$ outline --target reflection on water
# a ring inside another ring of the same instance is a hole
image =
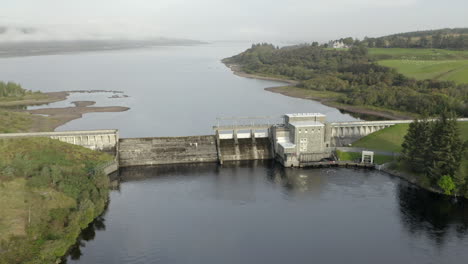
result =
[[[420,189],[407,183],[402,183],[398,185],[398,194],[401,220],[406,230],[413,236],[426,236],[437,244],[435,245],[443,246],[445,241],[452,239],[451,236],[454,234],[461,238],[466,237],[468,226],[468,203],[464,198],[458,201],[454,198],[431,193]]]
[[[467,235],[468,215],[465,201],[456,201],[426,192],[399,180],[378,172],[346,169],[285,169],[272,162],[240,162],[222,165],[206,164],[129,168],[121,171],[121,185],[119,190],[111,192],[111,200],[108,211],[85,231],[81,240],[68,258],[68,263],[312,263],[453,263],[468,256],[468,239]]]
[[[96,231],[105,231],[105,220],[104,215],[100,215],[102,216],[97,217],[87,228],[83,229],[80,235],[76,244],[70,249],[68,253],[68,257],[72,260],[79,260],[82,255],[81,248],[85,246],[85,242],[94,240],[94,239],[96,235]],[[61,263],[65,264],[67,263],[66,259]]]

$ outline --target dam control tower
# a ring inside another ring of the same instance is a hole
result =
[[[319,113],[296,113],[284,115],[284,123],[271,126],[271,138],[273,145],[276,159],[286,167],[295,167],[308,162],[319,161],[332,155],[332,149],[330,145],[331,132],[330,125],[326,120],[326,116]]]

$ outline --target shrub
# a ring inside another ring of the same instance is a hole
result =
[[[455,185],[451,177],[447,175],[445,175],[441,177],[438,182],[438,186],[443,190],[446,195],[450,195],[455,188]]]

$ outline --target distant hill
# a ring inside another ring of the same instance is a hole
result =
[[[362,41],[359,42],[367,47],[374,48],[430,48],[445,49],[468,50],[468,28],[446,28],[444,29],[411,32],[394,34],[377,38],[366,38]]]
[[[369,48],[426,48],[441,49],[464,50],[468,50],[468,28],[444,28],[444,29],[417,31],[403,33],[399,33],[380,37],[372,38],[367,37],[362,40],[354,39],[351,37],[343,38],[329,42],[331,43],[342,43],[347,46],[358,45],[363,45]],[[330,44],[326,44],[330,47]]]
[[[84,40],[62,41],[35,41],[13,42],[0,42],[0,57],[10,57],[31,56],[83,52],[113,50],[136,49],[149,47],[162,46],[185,46],[207,44],[204,42],[194,40],[176,39],[156,38],[158,39],[144,40]]]
[[[196,40],[182,39],[176,39],[160,37],[146,38],[128,38],[82,34],[81,35],[67,34],[62,35],[58,32],[30,27],[24,27],[0,25],[0,57],[7,57],[24,56],[80,52],[105,50],[128,49],[141,48],[155,46],[179,46],[203,44],[205,43]]]

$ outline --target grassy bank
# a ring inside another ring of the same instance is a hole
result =
[[[111,160],[111,156],[47,138],[34,138],[30,139],[16,139],[0,140],[0,218],[0,263],[54,263],[64,255],[70,246],[74,244],[81,230],[85,227],[104,210],[108,197],[108,177],[100,172],[94,172],[94,168]]]
[[[369,49],[369,53],[373,58],[377,60],[379,64],[387,67],[394,68],[399,72],[407,76],[420,80],[429,79],[449,81],[453,81],[457,83],[468,83],[468,51],[443,50],[439,49],[409,49],[391,48],[387,49],[379,48]]]
[[[25,113],[15,112],[4,110],[0,110],[0,133],[4,133],[21,132],[29,131],[32,127],[33,119],[30,114]]]
[[[52,102],[58,99],[52,97],[47,94],[39,92],[29,92],[24,95],[18,96],[0,97],[0,106],[7,106],[26,105],[39,104]]]
[[[369,149],[376,150],[391,152],[401,152],[402,148],[401,146],[408,129],[409,124],[399,124],[379,131],[362,138],[352,144],[353,147],[357,147]],[[468,141],[468,122],[459,122],[460,135],[463,141]],[[459,175],[468,175],[468,152],[466,152],[462,161],[460,168]],[[403,167],[400,163],[395,169],[403,171],[407,173],[408,169]],[[415,180],[419,178],[415,176]]]
[[[336,153],[339,160],[344,161],[353,161],[360,160],[362,156],[362,153],[356,152],[347,152],[337,151]],[[385,155],[375,154],[374,157],[374,163],[378,164],[382,164],[394,161],[396,159],[392,156],[389,156]]]
[[[402,149],[401,145],[402,145],[405,135],[406,135],[409,124],[399,124],[388,128],[378,131],[360,139],[352,144],[353,147],[358,147],[371,149],[392,152],[400,152]],[[460,134],[463,140],[468,140],[468,122],[459,122]]]

